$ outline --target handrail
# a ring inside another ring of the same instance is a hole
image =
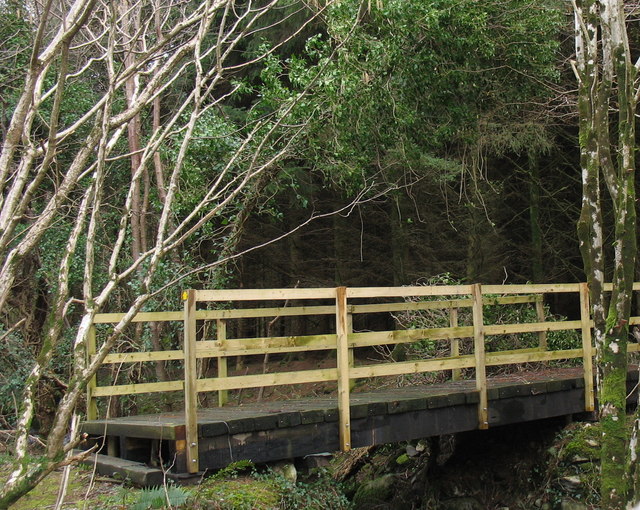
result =
[[[191,290],[184,293],[185,311],[142,312],[133,317],[133,322],[171,321],[184,323],[184,349],[149,352],[123,352],[108,354],[102,364],[182,360],[185,367],[183,380],[97,387],[95,376],[88,386],[87,419],[97,418],[96,398],[118,395],[173,391],[185,392],[186,444],[190,470],[194,472],[198,469],[197,443],[197,393],[217,390],[221,405],[226,399],[226,391],[236,389],[316,382],[337,382],[340,417],[340,443],[343,450],[350,449],[349,390],[352,379],[451,370],[455,378],[462,368],[475,368],[476,388],[479,394],[478,417],[480,429],[488,427],[487,408],[486,367],[563,359],[583,358],[585,385],[585,410],[592,410],[594,406],[592,360],[593,354],[588,289],[585,283],[573,284],[513,285],[479,285],[297,289],[277,289]],[[335,368],[250,375],[227,376],[227,357],[260,354],[336,350],[337,360]],[[227,338],[227,321],[238,319],[335,315],[336,331],[328,334],[247,338]],[[429,359],[354,366],[354,348],[409,343],[419,340],[451,340],[451,356]],[[353,332],[351,320],[354,315],[442,309],[450,314],[449,326],[385,331]],[[576,293],[580,301],[580,320],[545,321],[542,295],[553,293]],[[504,306],[535,303],[538,320],[534,322],[507,324],[484,324],[483,307],[489,305]],[[538,347],[485,353],[486,336],[537,332],[539,339]],[[581,330],[582,348],[548,351],[546,340],[548,331]],[[87,346],[88,357],[96,354],[96,325],[116,323],[125,315],[118,313],[101,313],[96,315]],[[196,361],[204,358],[218,358],[218,378],[197,378]],[[284,300],[313,301],[304,305],[226,309],[233,302],[261,302],[267,304]],[[197,339],[197,323],[216,320],[216,339]],[[473,339],[473,354],[459,354],[459,342],[466,338]],[[458,309],[472,308],[472,321],[459,326]],[[198,304],[223,304],[225,309],[198,309]],[[640,324],[640,317],[633,317],[630,324]],[[639,351],[638,345],[630,345],[629,352]],[[388,302],[361,302],[391,298]],[[640,282],[633,288],[640,291]]]

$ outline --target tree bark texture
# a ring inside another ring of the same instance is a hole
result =
[[[583,197],[578,229],[581,251],[593,305],[594,333],[597,351],[599,412],[603,432],[601,458],[601,492],[603,509],[625,509],[629,496],[630,459],[635,456],[628,454],[628,434],[626,424],[626,393],[627,347],[636,251],[636,221],[634,179],[635,163],[634,159],[635,141],[634,115],[636,103],[634,84],[636,69],[631,60],[625,25],[624,5],[621,0],[586,0],[574,2],[576,57],[575,69],[579,88],[578,100]],[[602,217],[601,182],[605,184],[613,203],[614,215],[614,260],[613,289],[608,301],[604,293],[604,238]],[[618,131],[615,160],[612,156],[611,133]],[[613,100],[618,106],[617,119],[611,113],[610,104]],[[614,121],[615,129],[609,126]]]

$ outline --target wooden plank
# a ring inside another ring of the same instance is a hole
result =
[[[150,467],[143,463],[122,459],[107,455],[97,454],[90,454],[83,458],[82,462],[87,470],[95,470],[96,473],[113,478],[116,474],[120,479],[124,480],[136,487],[158,487],[163,485],[166,481],[165,474],[162,469]],[[80,454],[81,450],[74,450],[73,454]]]
[[[243,309],[199,310],[195,311],[197,320],[237,319],[244,318],[258,318],[284,316],[330,315],[335,313],[335,305],[319,305],[317,306],[254,308]],[[349,305],[349,312],[355,314],[412,310],[446,309],[452,306],[460,308],[473,306],[470,299],[448,300],[360,305]],[[162,312],[140,312],[133,318],[131,322],[178,321],[183,321],[183,311],[164,311]],[[530,296],[498,296],[498,297],[485,297],[485,304],[515,304],[533,302],[534,298]],[[124,317],[126,313],[101,313],[95,315],[94,324],[116,324]]]
[[[438,310],[447,309],[451,307],[471,307],[471,299],[452,299],[450,300],[426,301],[409,301],[393,303],[363,304],[348,305],[350,313],[355,314],[395,312],[411,310]]]
[[[579,284],[570,283],[568,284],[526,284],[518,285],[514,284],[504,285],[482,285],[482,291],[485,294],[533,294],[556,293],[562,293],[579,292]]]
[[[583,282],[580,286],[580,306],[582,326],[583,364],[583,368],[585,403],[585,411],[590,412],[595,410],[595,399],[593,381],[593,352],[591,330],[591,325],[590,300],[588,284]]]
[[[450,299],[448,300],[426,301],[410,301],[398,303],[390,303],[355,305],[349,305],[350,312],[355,314],[372,313],[393,312],[409,310],[441,310],[453,308],[472,308],[472,299]],[[484,297],[483,302],[487,305],[514,304],[521,304],[535,302],[536,296],[517,296],[510,296]]]
[[[246,318],[258,318],[273,317],[296,316],[331,315],[335,314],[335,306],[331,305],[317,306],[285,307],[259,308],[252,308],[209,310],[196,310],[196,319],[201,320],[233,319]]]
[[[483,298],[483,305],[500,305],[521,304],[532,303],[536,301],[537,295],[521,295],[499,296],[486,296],[486,294]],[[472,304],[468,306],[472,307]]]
[[[223,343],[216,341],[198,341],[197,346],[197,357],[200,358],[221,356],[252,355],[270,353],[300,352],[335,349],[336,335],[315,335],[309,336],[269,337],[232,339],[228,339]]]
[[[465,355],[455,358],[441,358],[425,360],[387,363],[372,365],[358,366],[352,369],[350,374],[352,378],[364,378],[401,375],[416,373],[439,371],[473,367],[475,363],[473,355]]]
[[[328,369],[306,370],[295,372],[285,372],[251,375],[227,377],[223,379],[218,378],[200,379],[197,383],[198,392],[215,391],[230,389],[252,388],[264,386],[273,386],[294,384],[309,383],[333,381],[337,381],[337,369],[333,368]]]
[[[199,470],[198,441],[197,414],[198,401],[197,392],[197,369],[196,346],[196,320],[195,316],[196,304],[196,291],[192,289],[183,293],[184,307],[184,351],[185,355],[184,366],[184,388],[186,436],[186,451],[188,472],[196,474]]]
[[[353,333],[353,314],[348,312],[347,317],[347,332],[346,330],[347,335]],[[349,363],[349,367],[351,368],[355,367],[355,348],[349,348],[348,351]],[[355,380],[350,380],[350,391],[355,387]]]
[[[152,322],[175,321],[182,321],[183,313],[178,311],[171,311],[167,312],[163,311],[164,312],[140,312],[133,317],[132,322]],[[118,323],[125,315],[125,313],[100,313],[95,315],[94,324],[109,324]]]
[[[417,286],[395,287],[353,287],[347,288],[347,298],[365,298],[388,297],[437,296],[460,295],[467,295],[471,293],[471,287],[467,285],[459,285],[455,286]]]
[[[486,366],[495,366],[522,363],[526,363],[557,360],[578,358],[583,355],[583,349],[574,349],[555,351],[540,351],[537,349],[534,351],[524,352],[510,351],[486,353]],[[520,351],[528,351],[525,348]]]
[[[604,291],[607,292],[611,292],[613,287],[613,283],[605,283],[603,286]],[[633,285],[632,290],[635,291],[640,291],[640,282],[634,282]]]
[[[200,290],[196,291],[196,301],[253,301],[276,300],[301,299],[333,299],[335,296],[335,288],[282,288],[280,289],[237,289],[215,290]]]
[[[536,296],[535,306],[536,308],[536,313],[538,320],[538,322],[543,323],[545,322],[545,315],[543,295],[541,294]],[[547,349],[547,330],[538,332],[539,344],[540,347],[545,350]]]
[[[349,331],[347,303],[347,291],[346,287],[338,287],[336,290],[336,337],[337,359],[338,391],[339,424],[340,440],[340,450],[344,452],[351,450],[350,411],[350,372],[348,336]]]
[[[171,351],[132,352],[118,353],[113,353],[106,356],[102,364],[125,363],[132,363],[156,361],[179,360],[184,360],[184,350],[173,350]]]
[[[488,325],[484,327],[485,335],[499,335],[506,334],[529,333],[544,331],[558,331],[580,329],[582,325],[581,321],[577,320],[572,321],[562,321],[533,323],[511,324]]]
[[[224,350],[227,334],[226,321],[220,319],[216,321],[216,327],[217,342],[222,344]],[[228,377],[228,367],[227,358],[223,356],[217,357],[218,378],[224,378]],[[223,407],[228,401],[228,390],[218,390],[218,403],[219,407]]]
[[[377,332],[355,333],[348,335],[349,347],[361,347],[390,344],[405,343],[428,339],[433,340],[442,340],[454,338],[469,338],[473,336],[473,327],[468,326],[453,328],[439,328],[419,329],[388,331]]]
[[[635,352],[640,352],[640,344],[636,343],[629,343],[627,347],[627,349],[628,353]]]
[[[478,413],[479,429],[488,429],[488,403],[486,373],[485,340],[483,317],[482,287],[478,284],[472,285],[473,312],[473,317],[475,373],[476,391],[477,389],[479,397],[478,408]]]
[[[460,339],[457,337],[452,337],[451,340],[451,352],[450,350],[451,357],[458,357],[460,354]],[[449,317],[450,327],[454,328],[458,328],[458,308],[451,307],[449,310]],[[458,381],[461,377],[461,369],[453,369],[452,372],[451,377],[453,381]]]
[[[87,420],[96,420],[98,415],[97,402],[95,395],[95,390],[97,386],[97,378],[95,374],[89,379],[87,386],[87,399],[86,410]],[[90,361],[95,354],[97,349],[96,332],[95,325],[92,324],[89,328],[85,353],[87,361]]]
[[[132,395],[146,393],[150,393],[174,391],[183,391],[184,387],[184,381],[168,381],[164,382],[146,383],[108,386],[100,386],[96,388],[93,393],[95,397],[100,397],[122,395]]]

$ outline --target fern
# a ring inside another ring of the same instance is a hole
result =
[[[140,510],[159,509],[167,507],[178,507],[185,504],[189,498],[190,494],[182,488],[170,486],[171,487],[158,487],[143,489],[140,493],[137,501],[130,505],[130,510]]]

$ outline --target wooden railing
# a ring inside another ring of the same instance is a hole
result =
[[[103,364],[135,363],[180,360],[184,363],[184,377],[179,380],[136,384],[97,386],[95,376],[88,388],[87,419],[97,419],[97,398],[110,396],[175,391],[184,391],[187,452],[191,472],[198,472],[198,445],[197,422],[198,393],[217,391],[220,406],[226,402],[228,390],[304,383],[337,382],[341,450],[350,450],[350,383],[356,379],[452,370],[453,378],[459,378],[461,369],[475,368],[475,386],[479,394],[478,413],[479,428],[488,428],[487,367],[578,358],[582,358],[585,389],[585,411],[594,410],[592,325],[587,284],[543,285],[478,285],[393,287],[383,288],[344,288],[241,290],[188,290],[183,293],[184,308],[183,312],[161,312],[139,313],[133,322],[171,321],[184,323],[184,349],[148,352],[118,352],[107,355]],[[324,315],[335,316],[335,333],[317,335],[243,338],[227,338],[227,321],[242,319]],[[311,370],[228,376],[227,360],[230,356],[317,351],[336,350],[336,367]],[[449,326],[385,331],[353,332],[353,315],[403,311],[446,310],[449,315]],[[449,356],[398,362],[389,361],[372,364],[355,364],[354,348],[411,343],[421,340],[450,340]],[[485,324],[483,305],[508,306],[529,303],[536,308],[537,322],[506,324]],[[543,295],[570,292],[577,295],[580,309],[580,320],[548,321],[544,317]],[[486,352],[486,336],[524,333],[538,333],[538,346],[495,352]],[[548,350],[547,332],[580,330],[582,341],[581,348]],[[316,302],[305,306],[284,306],[265,308],[199,309],[198,305],[203,303],[210,307],[235,302],[290,302],[288,301]],[[124,314],[104,313],[96,316],[87,347],[88,356],[94,356],[97,347],[96,325],[117,323]],[[197,359],[217,358],[217,378],[198,378]],[[198,323],[216,321],[215,339],[198,338]],[[471,324],[458,325],[458,310],[471,308]],[[460,354],[460,340],[473,339],[472,354]],[[638,351],[638,344],[630,344],[629,352]],[[640,324],[640,317],[633,317],[630,324]],[[369,303],[365,300],[391,300],[397,301]],[[640,284],[634,284],[634,290],[640,290]],[[331,304],[314,304],[323,301]]]

